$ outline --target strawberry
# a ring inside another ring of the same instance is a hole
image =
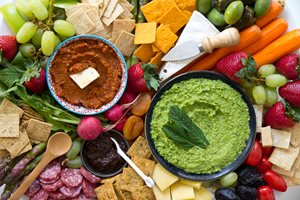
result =
[[[156,90],[157,90],[159,86],[158,77],[154,70],[154,65],[146,64],[142,63],[138,63],[133,65],[128,69],[128,85],[129,89],[137,93],[149,91],[152,88]]]
[[[298,108],[300,108],[300,80],[296,80],[291,82],[290,82],[283,86],[279,88],[279,92],[280,96],[286,100],[291,106]]]
[[[217,62],[216,67],[217,71],[226,76],[230,79],[236,82],[240,82],[241,80],[242,79],[246,78],[251,80],[250,72],[251,73],[256,73],[256,69],[255,68],[256,64],[252,57],[244,52],[237,52],[229,55],[221,59]]]
[[[125,90],[124,94],[123,94],[118,103],[122,105],[124,104],[128,104],[134,101],[137,96],[136,94],[128,90]]]
[[[18,44],[15,36],[3,35],[4,36],[0,36],[0,50],[2,51],[3,55],[3,57],[10,61],[14,58],[18,51]]]
[[[26,88],[31,92],[37,94],[41,94],[43,91],[46,85],[46,72],[44,68],[40,68],[35,74],[34,72],[34,76],[31,76],[31,78],[27,80],[23,83]]]
[[[297,79],[299,76],[300,67],[299,66],[299,56],[296,54],[291,54],[283,57],[275,63],[275,64],[277,71],[288,78],[288,79],[293,80]]]

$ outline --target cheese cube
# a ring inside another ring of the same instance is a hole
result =
[[[171,198],[170,187],[166,189],[163,191],[161,191],[156,185],[153,187],[153,191],[155,195],[156,199],[157,200],[171,200]]]
[[[271,127],[269,126],[265,127],[263,127],[260,129],[261,133],[261,138],[263,148],[264,147],[271,147],[273,144],[271,131]]]
[[[197,189],[200,189],[202,183],[198,181],[193,181],[182,179],[180,179],[180,182],[188,186],[190,186]]]
[[[186,200],[195,199],[195,195],[193,187],[188,186],[184,184],[183,185],[180,181],[178,182],[177,182],[171,186],[171,190],[172,200]]]
[[[178,177],[174,175],[169,172],[159,164],[156,164],[155,167],[153,174],[153,179],[160,190],[163,191],[168,188],[168,187],[180,179]]]
[[[194,190],[195,192],[195,200],[212,200],[213,198],[213,194],[204,188],[202,186],[200,189],[196,189]]]
[[[99,77],[101,77],[100,76],[96,69],[92,67],[88,67],[88,68],[75,74],[71,74],[70,76],[75,83],[82,89],[83,89]]]
[[[260,128],[262,127],[263,117],[263,105],[253,105],[255,112],[256,116],[257,132],[260,132]]]
[[[273,145],[275,147],[286,149],[288,149],[290,144],[291,134],[292,133],[280,130],[272,129],[271,130]]]

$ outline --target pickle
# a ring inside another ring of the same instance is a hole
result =
[[[70,168],[77,169],[81,167],[82,167],[82,161],[80,156],[78,155],[75,159],[71,160],[69,160],[65,163],[65,167],[66,166]]]
[[[210,22],[217,26],[221,26],[226,25],[225,18],[224,20],[224,15],[219,12],[214,8],[208,13],[207,17]]]
[[[254,10],[255,12],[256,17],[259,18],[263,17],[268,11],[270,7],[271,1],[272,0],[257,0],[255,4]]]
[[[196,4],[197,6],[197,10],[203,14],[204,15],[205,15],[210,11],[212,4],[212,0],[197,0]]]

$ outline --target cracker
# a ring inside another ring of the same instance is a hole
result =
[[[285,148],[283,149],[288,149],[290,145],[291,133],[289,132],[284,131],[275,129],[271,129],[272,141],[274,147]]]
[[[83,10],[83,9],[79,8],[81,9],[78,10],[66,19],[69,22],[74,25],[74,26],[76,30],[76,34],[79,35],[88,33],[94,30],[96,26],[95,24],[88,16]]]
[[[296,185],[294,182],[294,178],[292,177],[287,177],[289,176],[282,175],[282,176],[287,184],[288,186],[292,186]]]
[[[20,119],[24,113],[24,111],[20,108],[10,101],[8,99],[4,98],[0,106],[0,114],[18,114],[19,116]]]
[[[100,183],[103,184],[112,184],[116,182],[116,176],[113,177],[104,179],[103,180],[102,178]]]
[[[90,19],[92,19],[95,25],[95,29],[88,34],[94,34],[96,35],[102,33],[100,32],[104,30],[104,28],[103,23],[101,21],[99,16],[98,9],[93,9],[86,11],[86,13]]]
[[[136,190],[138,188],[142,187],[144,182],[141,178],[133,169],[129,168],[124,168],[123,171],[121,178],[120,188],[123,190],[129,191],[132,192]]]
[[[132,145],[129,149],[127,153],[128,155],[132,157],[137,156],[145,158],[150,158],[151,154],[150,149],[148,147],[147,142],[145,138],[141,136],[139,136],[135,142]]]
[[[132,193],[133,198],[136,200],[156,200],[154,193],[152,189],[145,185],[146,186],[144,186],[140,188],[139,188],[133,192]]]
[[[291,145],[289,149],[287,149],[275,148],[271,155],[269,159],[270,162],[279,167],[285,170],[290,171],[299,153],[299,147],[296,148],[292,146]]]
[[[128,191],[123,191],[122,189],[122,193],[126,200],[134,200],[132,196],[132,193]]]
[[[157,23],[155,22],[151,22],[147,23],[140,23],[136,24],[135,35],[134,44],[150,44],[154,42],[155,42],[156,38],[156,29]]]
[[[42,122],[34,119],[30,119],[32,120],[29,120],[28,125],[26,130],[28,135],[31,140],[35,140],[43,142],[47,142],[48,139],[52,129],[53,125],[48,123]]]
[[[84,12],[91,9],[98,9],[98,7],[90,4],[84,3],[78,3],[78,4],[71,6],[69,6],[65,8],[66,16],[69,17],[75,13],[79,10],[82,9],[83,13]]]
[[[19,137],[19,125],[20,121],[19,116],[18,114],[0,114],[0,138],[6,138],[15,137]]]
[[[99,17],[101,18],[103,15],[110,1],[111,0],[104,0],[103,2],[103,6],[99,8]]]
[[[107,39],[110,39],[111,38],[112,30],[112,25],[108,26],[107,27],[104,23],[103,25],[104,29],[101,31],[94,34],[97,35]]]
[[[134,156],[132,159],[133,162],[148,176],[152,177],[155,166],[155,161],[144,158],[138,156]]]
[[[0,149],[0,158],[1,158],[5,157],[9,155],[9,152],[7,150],[3,149],[4,150]]]
[[[171,8],[175,6],[177,6],[174,0],[154,0],[141,7],[141,10],[148,22],[158,22],[161,17],[162,16]]]
[[[123,11],[124,13],[124,11],[123,7],[119,4],[117,4],[110,17],[102,16],[102,18],[101,18],[103,23],[108,26],[120,16]]]
[[[19,155],[21,155],[31,150],[32,148],[32,144],[31,146],[30,141],[19,153]]]
[[[117,197],[118,197],[118,200],[126,200],[118,184],[113,184],[114,189]]]
[[[157,30],[156,35],[156,40],[154,44],[164,53],[167,53],[174,45],[178,38],[178,36],[170,29],[170,25],[165,25],[161,24]]]
[[[5,150],[5,149],[0,143],[0,150]]]
[[[135,56],[143,62],[148,63],[150,60],[155,54],[152,49],[152,45],[150,44],[142,44],[134,53]]]
[[[297,158],[291,170],[289,171],[282,169],[279,167],[275,165],[272,166],[272,170],[282,175],[289,176],[289,177],[293,177],[296,169],[299,166],[300,160],[298,159]]]
[[[130,33],[134,30],[135,26],[135,20],[121,19],[117,19],[113,22],[112,39],[114,41],[118,38],[122,31],[125,31]]]
[[[288,132],[291,132],[291,144],[296,147],[300,145],[300,123],[296,123],[292,128],[287,129]]]
[[[175,33],[179,30],[184,26],[186,25],[189,20],[181,10],[176,6],[175,6],[172,8],[161,17],[160,22],[162,24],[166,25],[170,25],[171,30]]]
[[[271,127],[269,126],[265,127],[260,128],[261,134],[261,138],[262,146],[265,147],[272,147],[273,142],[272,140]]]
[[[103,15],[104,16],[108,18],[110,18],[113,12],[117,5],[118,1],[119,0],[110,0],[109,3],[106,8]]]
[[[119,0],[120,5],[125,9],[126,9],[131,12],[132,10],[133,12],[134,6],[130,4],[127,0]]]
[[[115,42],[116,47],[118,47],[118,48],[124,56],[130,56],[133,52],[135,48],[134,41],[134,35],[125,31],[122,31],[120,35]]]
[[[118,174],[116,177],[115,175],[116,181],[115,183],[120,186],[121,182],[122,174]]]
[[[103,0],[81,0],[82,3],[84,3],[99,7],[102,7],[104,2]]]
[[[130,11],[123,7],[124,10],[119,17],[119,18],[124,19],[132,19],[133,17],[133,15]]]
[[[118,200],[118,199],[114,190],[113,184],[105,184],[103,185],[99,187],[98,187],[94,190],[97,196],[97,199],[106,200]]]

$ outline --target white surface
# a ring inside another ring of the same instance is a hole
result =
[[[286,19],[289,23],[289,30],[292,30],[296,28],[300,28],[300,9],[299,11],[300,5],[300,0],[286,0],[286,6],[282,15],[283,18]],[[283,193],[277,193],[277,200],[299,200],[300,198],[300,186],[296,186],[298,187],[290,187],[287,192]],[[0,15],[0,35],[11,34],[11,32],[5,22],[3,22],[3,18],[1,14]],[[0,0],[0,6],[6,4],[6,3],[14,1],[15,0]]]

